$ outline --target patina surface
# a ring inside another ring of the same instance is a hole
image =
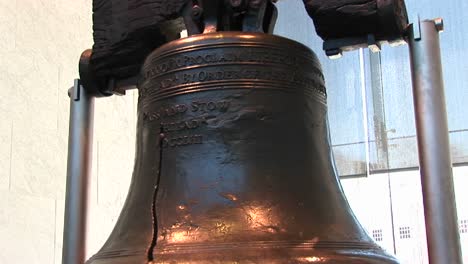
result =
[[[345,263],[398,263],[368,237],[350,210],[336,175],[329,142],[326,118],[326,92],[320,66],[315,56],[308,48],[290,40],[261,33],[218,32],[194,36],[169,43],[151,54],[143,66],[139,89],[137,144],[135,171],[126,203],[114,231],[100,252],[91,259],[87,264],[200,263]]]
[[[351,212],[336,175],[329,143],[326,116],[326,92],[323,75],[316,57],[307,47],[290,40],[271,35],[276,17],[276,8],[271,0],[208,0],[190,1],[94,0],[94,48],[82,56],[82,71],[88,74],[87,82],[112,88],[121,79],[127,79],[127,84],[138,84],[139,93],[136,162],[130,190],[120,217],[109,239],[100,251],[89,260],[87,264],[208,263],[312,263],[398,263],[369,238]],[[403,1],[360,0],[330,1],[304,1],[309,14],[314,18],[318,33],[325,40],[343,37],[389,36],[401,29],[400,24],[382,26],[379,10],[394,16],[404,12],[394,4]],[[179,31],[185,28],[190,37],[179,39]]]

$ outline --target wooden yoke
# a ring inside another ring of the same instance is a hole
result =
[[[184,28],[183,21],[179,18],[185,4],[189,0],[93,0],[93,32],[94,43],[90,60],[90,66],[94,76],[101,82],[106,82],[113,78],[119,79],[126,78],[136,75],[139,71],[145,57],[156,48],[163,44],[175,39],[179,38],[179,32]]]
[[[124,93],[119,86],[134,86],[142,64],[147,55],[160,46],[180,37],[179,33],[184,29],[188,30],[189,35],[201,33],[205,31],[257,31],[271,33],[276,16],[276,10],[273,3],[277,0],[93,0],[93,31],[94,43],[92,51],[83,53],[80,63],[80,76],[86,86],[95,86],[101,95]],[[317,33],[325,41],[324,48],[330,57],[347,50],[369,45],[379,46],[381,42],[401,40],[408,22],[404,0],[303,0],[309,15],[313,18]],[[210,29],[204,27],[216,27]]]
[[[404,0],[303,0],[307,11],[309,15],[313,19],[317,34],[325,41],[324,45],[324,49],[329,56],[339,55],[343,51],[351,50],[362,47],[370,47],[379,50],[382,43],[402,42],[408,24],[408,17]]]
[[[355,37],[370,34],[374,34],[377,39],[397,37],[401,36],[408,24],[405,4],[403,0],[304,0],[305,7],[309,15],[313,18],[317,33],[322,39],[326,40],[336,38]]]

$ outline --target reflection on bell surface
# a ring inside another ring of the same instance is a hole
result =
[[[398,263],[396,259],[386,253],[370,239],[358,222],[349,207],[336,175],[329,142],[326,115],[326,94],[323,77],[317,58],[307,47],[290,40],[262,33],[219,32],[194,36],[169,43],[150,54],[143,67],[139,89],[137,142],[135,170],[128,197],[120,217],[110,237],[99,253],[89,260],[88,264],[205,263]]]

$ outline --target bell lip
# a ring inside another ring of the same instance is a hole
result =
[[[294,40],[281,36],[258,32],[228,31],[220,31],[216,32],[197,34],[187,37],[174,40],[163,45],[156,49],[151,56],[164,56],[165,53],[174,51],[174,49],[181,48],[186,48],[192,45],[200,46],[206,44],[208,45],[215,44],[256,44],[278,47],[285,50],[296,49],[296,51],[310,53],[318,63],[318,59],[314,51],[307,46]]]
[[[296,263],[324,262],[327,263],[337,263],[396,264],[400,263],[395,256],[387,252],[374,242],[338,241],[325,241],[320,243],[299,241],[248,241],[250,242],[240,244],[239,242],[223,243],[208,243],[163,245],[154,256],[155,260],[147,264],[167,263],[164,260],[160,262],[157,260],[166,259],[186,258],[198,254],[209,256],[211,260],[219,258],[220,253],[223,257],[233,251],[245,253],[246,259],[258,260],[261,252],[268,252],[270,257],[279,261],[283,258],[304,260]],[[85,264],[91,264],[95,261],[106,261],[117,258],[133,258],[143,259],[145,255],[146,250],[127,250],[117,249],[115,250],[101,251],[90,258]],[[308,261],[308,259],[316,259],[321,261]],[[194,260],[193,264],[202,262]],[[357,260],[362,262],[351,262]],[[284,254],[288,252],[292,254]]]

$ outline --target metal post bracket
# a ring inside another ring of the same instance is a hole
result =
[[[424,23],[433,23],[435,27],[436,31],[440,33],[444,31],[444,21],[442,18],[438,18],[425,20],[421,20],[419,16],[419,14],[415,20],[415,22],[409,25],[409,30],[411,30],[412,35],[410,35],[415,41],[419,41],[421,40],[423,36],[421,28],[421,24]]]
[[[68,148],[67,174],[64,227],[62,257],[62,264],[83,264],[85,260],[86,228],[88,187],[91,170],[93,124],[94,102],[94,96],[89,93],[81,84],[81,80],[75,79],[73,87],[68,90],[70,98],[70,114],[69,125]]]
[[[453,184],[452,165],[450,154],[450,147],[442,68],[439,34],[443,29],[443,20],[439,18],[431,20],[422,20],[418,18],[408,29],[407,34],[410,54],[410,58],[417,138],[425,221],[429,260],[430,264],[458,264],[462,262],[454,188]]]

